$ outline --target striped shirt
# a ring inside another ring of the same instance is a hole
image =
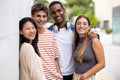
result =
[[[53,33],[50,31],[46,29],[45,28],[45,32],[43,33],[39,33],[39,37],[38,46],[40,54],[42,58],[43,64],[43,69],[45,74],[47,78],[47,80],[59,80],[57,71],[55,62],[55,58],[59,58],[57,45],[56,40]]]

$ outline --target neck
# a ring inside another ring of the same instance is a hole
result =
[[[60,23],[56,23],[56,25],[60,28],[64,28],[66,23],[66,20],[65,20]]]
[[[89,34],[87,33],[83,34],[79,34],[79,36],[80,38],[85,37]]]
[[[46,30],[45,29],[44,27],[40,27],[39,29],[38,27],[38,33],[42,33]]]
[[[32,40],[30,40],[29,43],[32,44]]]
[[[79,35],[80,39],[81,38],[85,37],[85,35]]]

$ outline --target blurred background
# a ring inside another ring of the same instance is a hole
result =
[[[100,40],[102,43],[104,48],[105,54],[106,63],[106,67],[97,74],[97,80],[120,80],[120,71],[119,73],[120,66],[119,62],[120,54],[120,26],[120,0],[58,0],[61,1],[66,9],[66,19],[74,24],[76,17],[81,14],[85,14],[90,18],[91,22],[92,30],[100,35]],[[21,18],[29,16],[30,18],[31,7],[33,4],[41,2],[48,6],[49,6],[50,2],[55,0],[12,0],[0,0],[0,44],[0,80],[19,80],[19,33],[19,21]],[[50,15],[48,17],[48,22],[47,22],[45,27],[48,27],[54,22]]]

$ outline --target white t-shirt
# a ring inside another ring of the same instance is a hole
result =
[[[72,57],[72,48],[73,36],[73,32],[69,27],[68,29],[64,28],[60,28],[59,31],[54,30],[53,33],[54,33],[56,38],[59,51],[60,55],[59,59],[60,67],[63,77],[64,76],[70,75],[74,73],[74,63]],[[54,29],[56,27],[55,25]]]

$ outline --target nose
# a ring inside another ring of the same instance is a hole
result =
[[[83,24],[80,24],[80,27],[83,27]]]
[[[30,31],[31,33],[35,33],[37,31],[35,29],[31,29]]]
[[[42,17],[40,17],[40,21],[43,21],[44,18]]]
[[[59,14],[59,12],[56,12],[55,15],[58,16]]]

